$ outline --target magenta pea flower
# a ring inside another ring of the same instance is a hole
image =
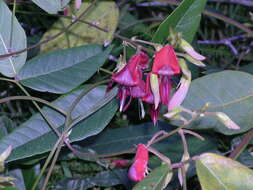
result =
[[[121,70],[114,74],[113,74],[111,78],[113,82],[115,82],[121,85],[119,88],[118,92],[118,96],[117,96],[120,101],[120,112],[124,111],[127,109],[131,102],[132,98],[141,98],[146,94],[145,91],[145,83],[142,79],[142,70],[146,68],[149,60],[147,55],[143,52],[139,52],[132,56],[128,62]],[[128,102],[126,104],[126,102],[128,98]]]
[[[133,181],[137,182],[141,181],[145,178],[148,168],[147,166],[149,158],[148,152],[148,148],[143,144],[138,144],[137,146],[137,150],[135,156],[134,161],[130,168],[128,172],[128,177]]]
[[[171,88],[171,80],[169,76],[161,76],[160,79],[159,87],[160,95],[161,103],[166,106],[168,106],[170,98]]]
[[[148,62],[148,57],[143,51],[132,56],[126,66],[118,72],[112,75],[112,80],[124,86],[135,86],[139,84],[141,80],[142,76],[142,69],[145,68]]]
[[[159,75],[165,75],[170,76],[180,74],[180,68],[176,54],[173,47],[169,45],[167,45],[165,46],[155,53],[154,61],[153,65],[152,70],[153,73]]]

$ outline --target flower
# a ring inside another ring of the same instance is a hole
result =
[[[124,87],[124,86],[120,88],[119,87],[117,97],[120,101],[120,112],[125,111],[129,106],[131,102],[132,98],[130,95],[130,90],[129,87]],[[125,104],[127,99],[129,96],[130,96],[130,97],[127,104]]]
[[[171,86],[171,80],[169,76],[161,76],[160,79],[159,87],[160,95],[161,103],[166,106],[168,106],[170,98]]]
[[[154,96],[151,90],[150,82],[150,78],[152,73],[151,72],[147,74],[146,79],[145,91],[146,93],[144,97],[143,96],[142,101],[146,102],[150,104],[154,104]]]
[[[119,84],[126,86],[135,86],[139,84],[141,80],[142,76],[142,69],[146,68],[148,61],[148,56],[143,52],[139,52],[131,57],[129,61],[125,66],[125,67],[118,72],[112,75],[112,80],[118,83]]]
[[[191,81],[191,78],[188,78],[182,77],[180,81],[180,86],[176,92],[174,94],[170,101],[168,106],[168,110],[170,111],[181,105],[185,98],[189,89]]]
[[[120,101],[120,112],[125,111],[129,106],[131,102],[132,98],[141,98],[146,94],[145,91],[145,83],[142,79],[142,70],[146,68],[147,66],[148,60],[149,60],[147,55],[143,52],[139,52],[132,56],[126,65],[117,72],[117,73],[113,74],[111,78],[113,82],[109,83],[108,88],[109,89],[110,89],[112,85],[111,83],[115,82],[121,85],[118,91],[118,95],[117,96]],[[128,97],[129,98],[128,102],[126,105],[126,101]]]
[[[150,116],[153,123],[155,126],[157,124],[158,116],[159,116],[159,112],[160,108],[159,107],[157,108],[156,109],[154,105],[150,105]]]
[[[133,181],[138,182],[144,179],[146,175],[148,167],[147,169],[147,166],[149,157],[148,152],[148,151],[147,147],[143,144],[138,144],[137,147],[136,156],[135,154],[134,162],[130,168],[128,172],[128,177]]]
[[[155,53],[154,61],[152,69],[152,71],[154,74],[171,76],[174,75],[180,74],[180,67],[174,50],[172,46],[168,45],[167,45]]]
[[[194,49],[186,40],[182,39],[180,41],[180,47],[189,55],[194,59],[200,61],[206,60],[205,59],[205,57],[200,54],[194,50]]]
[[[82,2],[82,0],[75,0],[75,9],[78,10],[80,9]]]

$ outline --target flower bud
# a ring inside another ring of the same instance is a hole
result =
[[[151,73],[150,80],[150,84],[152,92],[154,96],[154,99],[155,109],[157,109],[159,105],[160,101],[159,85],[159,83],[158,76],[155,74]]]
[[[182,72],[184,75],[185,77],[186,75],[186,78],[191,80],[191,71],[189,70],[187,65],[184,59],[179,59],[180,69],[181,67]]]
[[[4,169],[4,163],[5,161],[9,156],[12,150],[12,146],[10,145],[5,151],[0,154],[0,171],[1,173]]]
[[[177,107],[181,105],[186,96],[190,86],[191,80],[191,74],[188,79],[184,77],[181,78],[180,82],[180,86],[173,96],[172,97],[169,103],[168,109],[169,111],[172,110]]]
[[[176,108],[172,110],[165,114],[164,113],[164,117],[168,118],[169,119],[179,118],[177,117],[178,115],[179,114],[182,112],[182,108],[180,107],[176,107]]]
[[[237,124],[228,117],[225,113],[221,112],[216,112],[216,115],[218,118],[227,128],[235,130],[239,130],[240,128]]]
[[[82,2],[82,0],[75,0],[75,9],[78,10],[80,9]]]
[[[194,59],[194,58],[187,54],[182,54],[182,55],[186,60],[195,65],[199,67],[205,67],[206,65],[202,62],[199,60]]]
[[[143,144],[138,144],[136,154],[134,160],[134,162],[130,168],[128,172],[128,177],[133,181],[137,182],[141,181],[145,178],[147,171],[148,167],[147,166],[149,157],[148,152],[148,151],[147,147]]]
[[[197,60],[202,61],[206,58],[205,57],[201,55],[197,52],[196,52],[192,46],[186,41],[183,39],[181,39],[180,42],[180,47],[189,55],[193,58]]]

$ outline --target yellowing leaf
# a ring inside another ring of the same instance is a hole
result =
[[[101,44],[108,43],[112,40],[114,32],[117,26],[119,13],[118,7],[116,5],[113,1],[101,1],[96,3],[94,7],[76,23],[66,32],[55,39],[50,41],[46,43],[41,46],[41,53],[46,53],[46,52],[58,49],[63,49],[78,46],[96,43],[97,44]],[[60,18],[56,23],[52,25],[51,29],[47,31],[44,35],[41,40],[43,41],[65,29],[72,21],[70,18]],[[81,7],[74,15],[73,19],[81,14],[81,13],[91,4],[87,2],[83,2]],[[98,29],[83,22],[88,22],[106,30],[107,32]]]
[[[196,161],[197,174],[201,184],[202,190],[253,190],[253,171],[248,168],[240,163],[233,160],[216,154],[210,153],[206,153],[201,155],[199,160]]]

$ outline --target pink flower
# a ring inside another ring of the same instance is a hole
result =
[[[142,101],[146,102],[150,104],[154,104],[154,97],[152,91],[151,92],[150,79],[151,73],[148,73],[146,77],[146,83],[145,90],[146,94],[145,95],[142,99]]]
[[[159,75],[165,75],[170,76],[180,74],[180,67],[174,50],[172,46],[168,45],[165,46],[157,52],[155,54],[154,61],[152,69],[152,72]]]
[[[145,68],[148,62],[148,57],[143,51],[132,56],[127,64],[123,69],[116,73],[112,75],[112,80],[118,83],[119,84],[126,86],[135,86],[139,84],[141,80],[142,76],[142,71],[141,69]]]
[[[187,79],[183,77],[182,77],[180,82],[180,86],[171,99],[169,103],[168,109],[169,111],[172,110],[177,107],[181,105],[185,98],[189,89],[191,81],[191,78]]]
[[[128,174],[129,178],[133,181],[138,182],[144,179],[146,175],[148,167],[147,169],[147,166],[149,157],[148,152],[148,151],[147,147],[143,144],[138,144],[136,154],[134,159],[134,163],[133,163],[128,172]]]
[[[161,103],[166,106],[168,106],[170,98],[171,86],[171,81],[169,76],[161,76],[160,78],[160,82],[159,86],[160,94]]]
[[[130,91],[129,87],[122,87],[118,89],[118,92],[117,97],[120,101],[120,112],[125,111],[129,106],[131,102],[132,98],[130,95]],[[129,98],[128,102],[126,105],[126,101],[129,96]]]
[[[158,120],[159,114],[160,107],[159,109],[159,106],[156,110],[154,105],[150,105],[150,116],[152,121],[154,125],[156,125]]]
[[[82,0],[75,0],[75,9],[78,10],[79,10],[81,6]]]
[[[130,87],[131,95],[133,98],[140,98],[144,97],[146,93],[145,90],[145,82],[142,80],[140,80],[139,84],[136,86]]]

